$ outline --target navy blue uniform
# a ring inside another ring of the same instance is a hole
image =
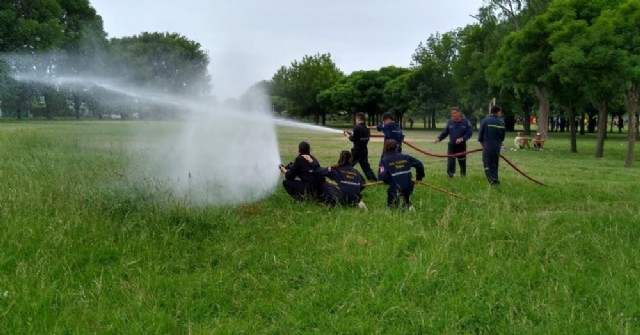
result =
[[[498,168],[502,144],[505,138],[505,124],[497,115],[491,115],[481,121],[478,140],[482,144],[483,150],[483,161],[486,177],[491,185],[499,185],[500,183],[498,176]]]
[[[416,179],[421,180],[425,177],[424,165],[418,160],[410,156],[395,152],[390,152],[382,158],[379,173],[379,180],[389,185],[387,202],[388,206],[393,208],[399,205],[400,196],[403,196],[405,206],[410,206],[410,196],[413,191],[414,185],[413,185],[411,169],[412,167],[416,169]]]
[[[368,180],[373,181],[377,180],[375,175],[369,163],[368,158],[368,143],[370,139],[370,131],[364,123],[359,123],[353,128],[353,132],[350,134],[349,139],[354,145],[351,151],[353,161],[353,165],[360,164],[363,171]]]
[[[467,148],[466,142],[472,137],[472,127],[469,121],[463,118],[462,120],[457,122],[453,120],[449,120],[448,124],[438,138],[441,141],[449,135],[448,152],[449,155],[466,152]],[[449,177],[453,177],[455,175],[456,165],[456,158],[449,157],[447,164],[447,173]],[[466,175],[466,155],[463,156],[458,156],[457,159],[460,166],[461,177]],[[463,139],[460,144],[455,143],[457,139]]]
[[[404,135],[400,126],[396,122],[391,122],[393,123],[377,125],[376,129],[380,132],[383,132],[384,136],[384,141],[392,139],[396,141],[397,145],[397,152],[402,152],[402,144],[404,140]]]
[[[312,156],[313,161],[311,164],[301,156],[298,156],[289,168],[285,175],[285,180],[282,182],[285,189],[294,199],[299,200],[306,198],[319,198],[322,193],[322,188],[325,178],[314,171],[320,167],[318,160]]]
[[[358,171],[353,166],[342,166],[338,167],[332,167],[318,170],[318,174],[328,177],[332,182],[326,181],[323,186],[323,195],[324,201],[327,205],[334,206],[338,204],[356,205],[362,200],[361,191],[364,187],[364,180]]]

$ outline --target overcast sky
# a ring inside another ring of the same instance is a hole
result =
[[[270,79],[279,68],[307,55],[329,52],[339,68],[347,74],[353,71],[376,69],[390,65],[408,67],[412,55],[420,41],[426,40],[429,35],[436,32],[446,32],[473,22],[470,16],[476,14],[484,0],[254,0],[184,0],[180,1],[158,0],[89,0],[103,18],[105,29],[110,37],[128,36],[145,32],[176,32],[200,43],[210,56],[211,62],[209,69],[214,86],[213,93],[220,99],[240,96],[251,85],[261,80]]]

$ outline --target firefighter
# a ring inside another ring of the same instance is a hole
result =
[[[501,108],[498,106],[492,106],[489,116],[482,120],[480,127],[478,140],[482,145],[482,152],[485,174],[491,186],[499,186],[500,182],[498,176],[498,171],[500,156],[500,152],[505,136],[505,123],[500,119],[501,113]]]
[[[286,176],[283,182],[283,186],[289,195],[291,195],[295,200],[300,201],[306,199],[319,199],[322,194],[322,186],[325,178],[314,172],[320,165],[317,159],[310,154],[311,149],[309,143],[303,141],[299,143],[299,154],[293,162],[286,166],[281,165],[280,170]],[[309,155],[310,161],[303,157]]]
[[[352,165],[352,156],[350,151],[342,151],[336,165],[326,168],[322,168],[315,170],[319,175],[327,177],[329,180],[324,183],[322,188],[323,192],[323,202],[329,206],[343,205],[352,206],[357,206],[366,210],[367,208],[362,199],[361,191],[364,187],[364,180],[360,173]],[[310,161],[311,157],[304,156]]]
[[[467,142],[472,136],[472,127],[469,121],[464,118],[461,111],[458,107],[452,107],[450,111],[451,113],[451,118],[443,131],[434,142],[439,143],[449,135],[448,151],[448,155],[463,153],[467,150]],[[449,157],[447,163],[447,174],[451,179],[455,175],[456,167],[456,157],[460,168],[460,174],[462,177],[466,176],[466,155],[455,157]]]
[[[382,117],[383,123],[379,125],[370,127],[369,128],[373,129],[377,129],[378,132],[383,132],[384,136],[384,142],[386,143],[387,140],[395,140],[397,147],[397,152],[402,153],[402,144],[404,140],[404,135],[402,130],[400,126],[395,121],[393,114],[389,113],[384,113]]]
[[[353,167],[359,163],[365,175],[369,181],[378,181],[368,161],[368,145],[370,138],[370,131],[365,122],[365,115],[362,113],[358,113],[355,118],[356,124],[351,132],[345,132],[345,134],[353,144],[353,148],[351,150]]]
[[[387,205],[391,208],[396,208],[407,209],[414,212],[413,206],[411,206],[410,198],[414,187],[412,177],[411,168],[416,168],[416,178],[419,182],[424,178],[425,174],[423,163],[413,157],[397,152],[397,144],[393,139],[385,141],[383,155],[379,169],[379,180],[389,185],[388,190]],[[403,203],[399,203],[402,197]]]

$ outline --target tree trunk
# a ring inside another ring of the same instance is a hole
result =
[[[53,118],[53,100],[52,93],[47,89],[45,89],[43,95],[45,104],[45,108],[46,116],[47,120],[52,120]]]
[[[637,112],[636,115],[636,141],[640,141],[640,116]],[[631,121],[629,121],[630,128],[634,126],[631,126]],[[631,117],[630,115],[629,117]]]
[[[430,129],[436,129],[436,114],[437,110],[435,108],[433,111],[432,109],[430,120]]]
[[[428,114],[426,110],[425,109],[424,116],[424,129],[426,130],[428,129],[427,124]]]
[[[570,149],[572,153],[577,153],[577,128],[575,110],[570,106],[566,106],[565,109],[569,118],[570,138],[570,144],[571,148]]]
[[[634,149],[637,135],[637,128],[632,126],[638,122],[637,116],[640,94],[637,89],[632,89],[626,94],[626,98],[627,108],[629,116],[628,137],[628,145],[625,166],[629,168],[632,167],[634,154]]]
[[[528,103],[524,103],[523,106],[524,116],[523,125],[524,135],[528,135],[527,136],[531,135],[531,107]]]
[[[606,135],[606,125],[608,117],[608,101],[602,101],[597,103],[598,111],[598,123],[596,149],[595,154],[595,158],[604,158],[604,146]]]
[[[21,120],[22,118],[21,111],[20,102],[19,102],[16,112],[16,118],[17,120]]]
[[[586,113],[582,112],[579,120],[580,132],[581,135],[585,135],[585,126],[584,122],[585,114]]]
[[[548,138],[548,125],[550,110],[550,103],[549,94],[546,88],[534,87],[535,94],[538,99],[539,104],[538,121],[538,128],[537,132],[541,134],[544,139]]]
[[[326,126],[326,113],[322,112],[321,115],[321,121],[323,126]]]
[[[78,94],[73,94],[75,116],[78,121],[80,118],[80,98]]]

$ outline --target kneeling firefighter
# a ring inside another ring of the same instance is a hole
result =
[[[318,161],[315,157],[311,156],[309,143],[302,141],[299,145],[299,154],[293,162],[286,166],[281,165],[280,170],[285,175],[285,179],[282,184],[288,194],[298,201],[306,199],[319,199],[322,194],[322,188],[325,178],[314,172],[320,165]]]
[[[404,209],[414,210],[411,205],[410,198],[414,188],[411,170],[412,167],[416,169],[416,178],[419,182],[424,178],[425,174],[423,163],[413,157],[397,152],[397,144],[395,140],[387,140],[384,144],[383,157],[380,164],[379,173],[379,179],[389,186],[388,190],[387,205],[391,208],[396,208],[399,206]],[[401,196],[404,202],[400,205]]]
[[[352,165],[352,154],[348,151],[341,151],[337,165],[315,171],[320,175],[328,177],[331,181],[324,182],[323,188],[323,200],[326,205],[332,206],[339,205],[358,206],[362,208],[367,208],[362,201],[361,191],[364,187],[364,180],[360,173]]]

